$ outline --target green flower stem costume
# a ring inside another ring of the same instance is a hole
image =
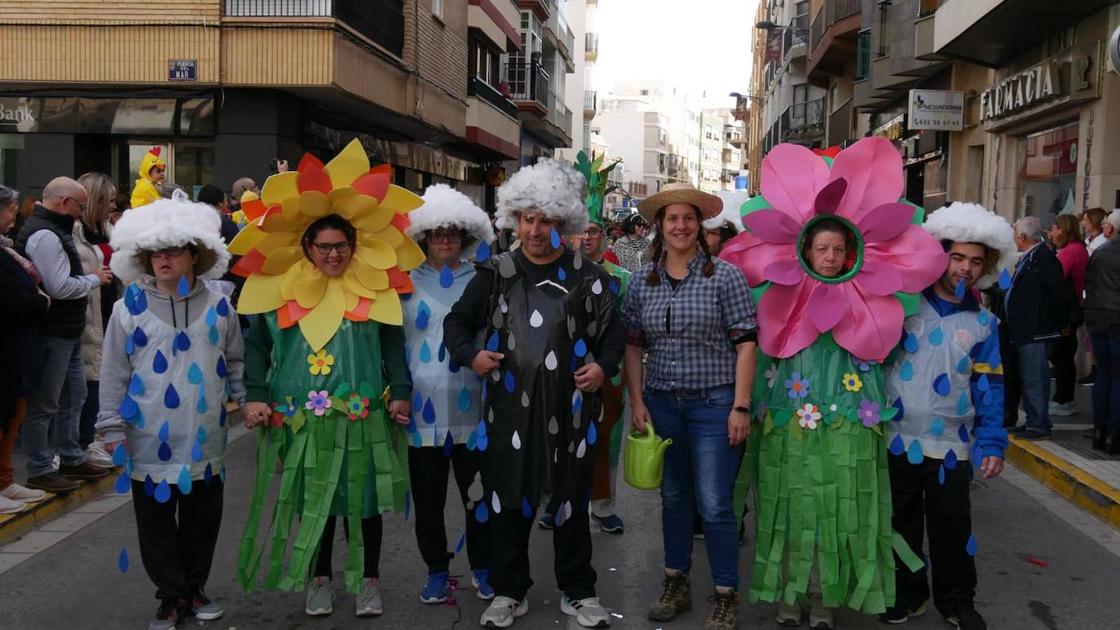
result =
[[[757,534],[750,600],[794,602],[807,595],[814,567],[818,575],[825,607],[845,606],[871,614],[882,612],[895,601],[894,552],[910,567],[921,564],[891,528],[891,494],[883,427],[898,411],[884,404],[882,362],[901,339],[903,316],[917,308],[917,293],[937,279],[944,269],[944,251],[920,226],[924,211],[899,200],[903,189],[902,160],[896,148],[883,138],[865,138],[839,153],[834,160],[817,156],[804,147],[786,144],[775,147],[762,163],[761,195],[741,207],[745,231],[727,243],[720,256],[740,267],[760,297],[759,306],[760,377],[753,393],[756,423],[740,481],[755,483]],[[826,220],[848,233],[855,247],[840,274],[830,277],[818,275],[801,253],[815,223]]]

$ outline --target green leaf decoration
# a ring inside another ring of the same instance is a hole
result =
[[[774,422],[772,413],[767,412],[763,423],[763,432],[766,436],[772,433],[775,427],[775,422]]]
[[[898,408],[890,405],[886,405],[881,407],[879,415],[882,421],[890,421],[894,419],[898,412]]]
[[[915,211],[910,223],[917,225],[921,225],[924,221],[925,217],[925,212],[924,208],[913,203],[905,199],[899,199],[900,203],[913,207]]]
[[[908,293],[898,292],[894,294],[902,306],[904,311],[904,316],[912,316],[917,314],[920,306],[920,299],[918,294],[914,293]]]
[[[333,393],[332,397],[342,398],[349,394],[351,390],[349,383],[342,382],[344,383],[340,383]]]
[[[762,195],[756,195],[742,204],[740,211],[741,216],[745,216],[758,210],[771,208],[772,207],[767,200],[766,201]]]
[[[306,422],[306,417],[302,411],[297,411],[292,417],[288,419],[290,428],[294,434],[299,432]]]
[[[371,399],[376,398],[376,392],[372,385],[364,381],[360,381],[357,392],[364,398],[369,398]]]

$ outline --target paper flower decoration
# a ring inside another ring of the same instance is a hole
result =
[[[764,375],[767,381],[768,387],[772,389],[775,385],[778,377],[778,373],[777,364],[771,363],[767,368]]]
[[[759,341],[763,353],[785,359],[810,346],[820,334],[831,332],[837,344],[861,359],[883,360],[899,340],[905,303],[911,312],[918,306],[915,294],[932,284],[945,269],[945,255],[938,241],[921,228],[924,210],[899,200],[904,186],[902,161],[897,149],[885,138],[863,138],[830,161],[799,145],[783,144],[774,147],[763,162],[760,184],[762,194],[744,205],[744,231],[726,244],[720,256],[743,269],[750,285],[764,291],[758,307]],[[815,274],[800,254],[807,231],[822,218],[837,220],[853,233],[858,246],[851,267],[832,279]]]
[[[850,392],[859,392],[862,388],[863,385],[861,380],[857,374],[853,373],[845,373],[843,377],[843,384],[846,390]]]
[[[390,183],[390,166],[382,165],[371,169],[365,150],[356,139],[326,165],[311,155],[305,155],[297,170],[271,176],[266,180],[260,199],[242,204],[248,223],[229,246],[230,253],[243,256],[232,271],[246,279],[237,310],[248,315],[275,311],[282,329],[298,324],[313,352],[322,349],[338,329],[344,317],[355,322],[372,320],[395,325],[403,323],[399,294],[412,292],[411,282],[405,272],[421,264],[426,257],[416,243],[403,234],[409,223],[407,214],[422,205],[421,197]],[[299,241],[310,223],[332,212],[351,222],[358,232],[357,247],[343,276],[328,279],[304,255]]]
[[[315,416],[323,416],[332,406],[332,401],[327,391],[309,391],[308,396],[308,400],[305,404],[305,408],[314,412]]]
[[[348,397],[345,403],[345,411],[349,420],[356,421],[368,417],[369,413],[369,398],[366,398],[355,392]]]
[[[817,429],[818,423],[822,417],[817,406],[812,404],[806,404],[797,410],[796,413],[798,417],[798,424],[802,429],[813,430]]]
[[[861,400],[857,414],[861,421],[865,426],[870,427],[877,425],[880,421],[880,406],[878,403],[864,399],[866,400]]]
[[[804,398],[808,397],[810,385],[808,379],[802,378],[800,372],[794,372],[789,379],[784,380],[787,391],[789,397],[795,399]]]
[[[325,349],[320,349],[317,353],[307,355],[307,361],[309,365],[309,370],[312,375],[321,375],[326,376],[330,373],[335,362],[335,357],[327,353]]]

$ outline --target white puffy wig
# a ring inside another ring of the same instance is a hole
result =
[[[167,248],[192,246],[197,249],[198,259],[195,268],[196,277],[206,280],[220,278],[228,267],[230,255],[220,234],[221,222],[217,209],[207,204],[191,202],[181,190],[171,199],[162,199],[140,207],[127,210],[113,228],[110,244],[115,253],[110,260],[111,270],[126,284],[137,282],[150,273],[148,261],[141,255]]]
[[[428,187],[422,197],[424,204],[408,214],[410,224],[407,230],[407,235],[418,242],[424,239],[427,232],[440,227],[454,227],[465,231],[469,237],[475,241],[471,246],[475,246],[480,242],[490,242],[494,240],[494,233],[489,216],[481,209],[475,205],[469,197],[445,184],[435,184]]]
[[[551,159],[542,159],[534,165],[521,168],[497,189],[497,217],[496,226],[500,229],[517,229],[519,215],[523,211],[540,212],[555,222],[557,232],[568,235],[579,234],[586,230],[589,220],[583,197],[586,184],[585,178],[569,164]]]
[[[1013,227],[1006,220],[978,204],[963,202],[955,202],[936,211],[929,216],[923,226],[935,239],[959,242],[981,243],[990,249],[1000,252],[996,267],[978,280],[976,286],[982,289],[990,287],[998,280],[1001,270],[1012,270],[1019,255],[1015,244]]]

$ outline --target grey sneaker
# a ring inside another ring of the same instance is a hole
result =
[[[206,621],[218,619],[224,615],[224,609],[218,604],[210,600],[200,587],[190,601],[191,610],[196,619]]]
[[[820,595],[815,595],[810,597],[809,622],[809,628],[816,630],[832,630],[834,627],[833,610],[823,605]]]
[[[515,618],[525,615],[529,607],[527,598],[520,601],[504,596],[496,596],[480,619],[480,625],[489,628],[506,628],[513,625]]]
[[[361,617],[377,616],[383,614],[383,604],[379,589],[379,581],[376,579],[363,579],[361,590],[357,597],[356,608],[356,616]]]
[[[307,585],[306,595],[305,614],[312,616],[319,616],[330,615],[333,611],[333,604],[334,594],[329,581],[326,577],[316,577]]]
[[[610,626],[610,615],[601,604],[598,597],[591,597],[578,600],[573,600],[565,595],[561,601],[561,610],[564,614],[575,617],[577,622],[580,626],[592,628],[601,628]]]
[[[801,620],[801,608],[796,604],[788,604],[783,601],[779,601],[777,605],[776,616],[776,622],[779,626],[792,627],[796,627],[800,626]]]
[[[148,630],[174,630],[179,617],[179,604],[172,600],[162,601],[153,620],[150,622]]]

